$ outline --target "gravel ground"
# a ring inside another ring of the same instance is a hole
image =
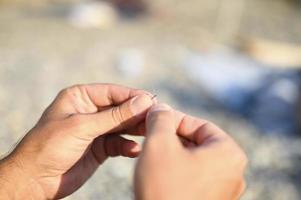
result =
[[[94,29],[79,29],[70,25],[65,17],[70,7],[50,7],[39,9],[0,7],[0,105],[0,129],[0,154],[5,154],[35,123],[45,108],[52,100],[60,89],[76,83],[110,82],[147,89],[157,94],[160,100],[168,103],[181,110],[203,118],[207,118],[215,122],[228,131],[246,150],[250,160],[250,166],[247,173],[248,181],[248,188],[243,200],[296,200],[301,199],[301,194],[299,190],[301,178],[301,139],[295,138],[268,136],[258,133],[252,125],[239,117],[220,110],[209,110],[200,102],[204,96],[201,89],[187,77],[185,71],[180,66],[186,53],[191,49],[199,51],[215,45],[225,38],[212,34],[214,17],[212,13],[215,9],[207,0],[200,4],[195,0],[190,2],[194,7],[186,3],[178,3],[171,10],[172,0],[164,2],[157,0],[153,2],[154,16],[131,21],[123,20],[118,21],[116,25],[104,30]],[[114,200],[121,199],[125,200],[133,198],[132,189],[132,174],[135,160],[120,158],[110,160],[102,166],[88,183],[68,199],[103,199]],[[283,4],[276,0],[271,8],[281,10],[286,20],[277,18],[270,12],[264,20],[259,22],[250,12],[244,12],[246,17],[240,33],[247,33],[298,42],[301,34],[300,22],[294,17],[300,15],[295,12],[290,12],[289,7],[278,7]],[[124,52],[136,52],[134,58],[138,54],[139,62],[143,62],[136,75],[131,76],[117,67]],[[263,3],[259,1],[246,1],[250,7],[255,8],[261,7]],[[274,26],[267,23],[272,19],[281,31],[273,31],[268,28]],[[290,21],[291,31],[284,32],[288,18],[295,19]],[[224,41],[231,41],[235,38],[231,35]],[[262,8],[257,11],[262,14],[267,11]],[[200,12],[201,8],[208,12]]]

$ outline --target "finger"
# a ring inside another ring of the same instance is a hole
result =
[[[246,189],[247,185],[245,180],[243,180],[240,182],[240,186],[239,184],[238,189],[236,197],[237,200],[241,199],[241,198],[243,195]]]
[[[118,135],[107,135],[105,139],[104,146],[107,157],[108,156],[112,157],[121,156],[133,158],[138,156],[141,150],[139,145],[134,141],[126,139]]]
[[[205,143],[217,137],[218,138],[227,136],[226,135],[226,133],[212,123],[202,119],[187,115],[178,111],[176,111],[176,118],[180,121],[177,129],[178,133],[178,135],[183,137],[198,145],[204,144]]]
[[[101,107],[109,106],[114,105],[118,105],[136,96],[145,94],[150,97],[154,96],[152,94],[143,90],[135,89],[122,86],[113,84],[92,84],[86,86],[86,90],[91,100],[96,106]],[[102,88],[102,92],[100,91]]]
[[[184,147],[189,148],[195,148],[196,146],[197,145],[193,142],[181,136],[179,136],[179,138],[182,143]]]
[[[129,135],[136,136],[145,136],[146,131],[145,122],[146,121],[143,121],[133,127],[129,129],[124,130],[119,133]]]
[[[171,146],[175,146],[175,147],[180,144],[180,142],[176,134],[176,128],[177,126],[174,114],[174,112],[168,105],[164,104],[155,104],[149,111],[147,115],[146,122],[146,137],[145,144],[147,147],[148,143],[157,144],[155,145],[159,147],[162,146],[167,146],[167,144],[171,144]]]
[[[138,136],[145,136],[145,122],[143,121],[139,123],[133,127],[129,128],[130,129],[121,130],[116,132],[112,132],[113,134],[120,135]]]
[[[217,126],[209,121],[198,128],[194,135],[194,139],[197,145],[200,145],[204,147],[215,143],[219,143],[221,141],[226,141],[224,140],[230,138],[226,133]]]
[[[120,132],[119,134],[123,134],[135,136],[145,136],[146,132],[145,121],[143,121],[134,127],[130,129],[125,130]],[[196,147],[196,143],[193,141],[191,140],[194,138],[188,139],[190,138],[190,134],[193,135],[191,132],[193,129],[191,129],[187,132],[185,133],[188,135],[178,135],[180,140],[185,147],[189,148]],[[182,119],[182,115],[179,115],[177,117],[176,115],[176,124],[180,124],[180,122]],[[179,114],[179,111],[176,111],[174,110],[177,116],[177,113]],[[184,117],[184,114],[183,115]]]
[[[224,154],[224,156],[228,155],[232,158],[238,157],[239,161],[241,156],[235,156],[235,152],[240,152],[239,147],[236,143],[230,136],[217,126],[213,123],[205,120],[196,118],[179,112],[175,112],[177,116],[181,116],[182,120],[179,124],[178,131],[178,135],[179,135],[188,139],[197,145],[191,149],[196,151],[194,152],[199,152],[202,157],[206,157],[208,155],[212,155],[214,154],[219,155],[222,151]],[[211,153],[207,154],[209,150]]]
[[[44,117],[50,118],[56,118],[65,117],[77,113],[95,113],[105,107],[116,105],[118,105],[137,95],[145,94],[151,96],[153,96],[148,92],[112,84],[91,84],[87,85],[76,85],[65,89],[60,92],[52,104],[48,108],[44,114]]]
[[[101,137],[96,138],[91,145],[91,151],[95,160],[98,165],[102,164],[108,157],[106,154],[106,152],[104,146],[105,142],[105,138],[101,136]]]
[[[135,126],[145,118],[146,112],[153,104],[152,99],[147,95],[143,94],[135,97],[127,101],[119,106],[113,107],[104,111],[95,114],[85,115],[76,115],[70,118],[71,122],[73,120],[75,125],[77,129],[76,133],[79,138],[93,139],[99,136],[107,133],[111,133],[131,128]]]

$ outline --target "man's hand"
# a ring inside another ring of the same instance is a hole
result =
[[[135,194],[137,200],[204,200],[231,200],[238,199],[241,195],[245,188],[244,175],[245,168],[247,161],[246,156],[236,143],[224,132],[212,123],[186,115],[172,109],[166,105],[159,104],[152,107],[147,115],[146,124],[146,138],[145,143],[135,170]]]
[[[13,152],[0,163],[0,195],[5,196],[10,199],[54,199],[64,197],[72,193],[82,186],[88,178],[92,175],[99,165],[105,161],[109,156],[118,156],[135,157],[139,154],[140,148],[134,141],[128,140],[120,136],[121,133],[132,133],[139,132],[136,128],[140,122],[144,121],[146,111],[152,106],[153,102],[150,94],[144,91],[127,88],[115,85],[103,84],[95,84],[91,85],[83,85],[75,86],[63,90],[45,112],[37,124],[23,139]]]

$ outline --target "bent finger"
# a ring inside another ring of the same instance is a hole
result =
[[[45,110],[43,117],[46,118],[55,118],[57,119],[62,118],[78,113],[84,114],[93,113],[100,111],[103,107],[114,106],[121,104],[133,97],[139,95],[144,94],[152,96],[149,92],[142,90],[135,89],[113,84],[89,84],[85,85],[75,85],[62,90],[57,96],[51,105]]]
[[[164,146],[165,147],[170,146],[175,147],[179,145],[180,141],[177,135],[176,126],[177,128],[176,120],[174,115],[174,111],[168,105],[164,104],[155,104],[149,111],[146,118],[146,134],[145,145],[148,146],[148,145],[152,146],[154,145],[160,147]]]
[[[147,95],[139,95],[127,101],[119,106],[114,107],[95,114],[75,116],[69,120],[74,120],[73,125],[74,123],[77,129],[76,133],[79,138],[93,139],[99,136],[107,133],[111,133],[132,128],[143,120],[145,117],[147,110],[152,106],[153,102],[151,98]]]
[[[179,136],[181,136],[193,142],[198,145],[204,144],[204,143],[209,141],[209,139],[216,138],[224,137],[228,135],[222,130],[214,124],[206,120],[187,115],[179,111],[175,111],[176,115],[178,121],[180,121],[177,129]]]
[[[107,157],[108,156],[112,157],[121,156],[133,158],[138,156],[141,150],[139,144],[132,140],[130,140],[118,135],[107,135],[105,139],[104,146]]]

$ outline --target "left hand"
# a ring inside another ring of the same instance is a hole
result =
[[[152,106],[153,102],[149,93],[141,90],[137,90],[115,85],[105,84],[93,84],[91,85],[80,85],[71,87],[63,90],[45,112],[37,124],[24,138],[12,153],[8,157],[4,159],[0,165],[0,171],[4,180],[11,186],[19,189],[7,189],[6,195],[12,199],[53,199],[62,198],[72,193],[82,186],[101,164],[110,156],[118,156],[135,157],[139,154],[140,148],[134,141],[128,140],[120,136],[120,133],[127,133],[131,130],[135,132],[139,123],[143,121],[147,110]],[[18,187],[14,184],[22,184],[22,187]],[[25,179],[23,182],[18,179]]]

